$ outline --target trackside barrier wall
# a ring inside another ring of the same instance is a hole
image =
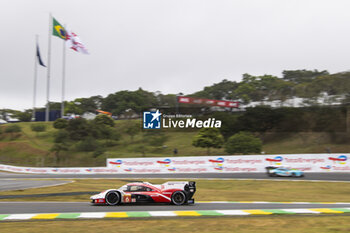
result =
[[[6,165],[0,164],[0,170],[5,171],[24,173],[49,174],[110,174],[117,173],[121,174],[134,173],[138,174],[147,173],[214,173],[231,173],[238,172],[242,173],[257,172],[265,172],[265,167],[270,166],[285,166],[301,170],[305,172],[350,172],[350,162],[348,160],[350,154],[287,154],[283,155],[258,155],[236,156],[208,156],[186,157],[179,157],[139,158],[128,158],[124,159],[114,158],[107,159],[107,163],[106,167],[67,167],[63,168],[43,167],[23,167]]]
[[[266,172],[265,167],[270,166],[285,166],[301,170],[305,172],[350,172],[350,162],[348,160],[350,154],[286,154],[284,155],[263,155],[229,156],[172,157],[164,158],[147,158],[107,159],[107,168],[116,169],[122,173],[198,173],[202,172],[207,173],[219,173],[224,172],[228,173],[237,172]]]

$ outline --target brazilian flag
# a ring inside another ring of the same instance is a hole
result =
[[[67,38],[67,36],[65,28],[54,18],[53,19],[53,35],[58,37],[64,40],[68,39]]]

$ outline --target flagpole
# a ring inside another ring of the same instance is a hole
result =
[[[49,107],[50,85],[50,79],[51,55],[51,44],[52,26],[52,16],[50,12],[49,19],[49,27],[48,44],[48,48],[47,73],[47,99],[46,108],[45,121],[48,122],[49,120],[49,111],[50,113]]]
[[[32,117],[32,121],[35,121],[35,116],[36,98],[36,94],[37,78],[37,70],[38,60],[37,53],[38,39],[38,35],[35,35],[35,46],[34,67],[34,76],[33,93],[33,108]]]
[[[64,114],[64,108],[65,92],[65,81],[66,65],[66,40],[63,40],[63,57],[62,74],[62,95],[61,112],[61,118],[63,118]],[[64,28],[66,28],[66,25],[64,25]]]

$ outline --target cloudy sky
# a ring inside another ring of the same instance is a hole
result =
[[[66,95],[68,100],[96,95],[105,96],[120,90],[134,90],[140,88],[151,91],[160,91],[165,94],[182,92],[188,94],[225,79],[240,81],[243,73],[249,73],[255,75],[271,74],[281,76],[282,70],[295,69],[312,69],[327,70],[332,73],[349,70],[350,64],[350,1],[331,0],[100,0],[0,0],[0,27],[2,35],[0,41],[0,108],[27,109],[32,107],[35,34],[39,34],[39,42],[43,60],[47,64],[49,12],[62,24],[65,24],[78,35],[89,51],[90,55],[80,54],[72,50],[67,51],[67,82]],[[62,40],[52,36],[51,90],[50,101],[61,101]],[[38,81],[37,106],[44,106],[46,99],[46,68],[38,67]]]

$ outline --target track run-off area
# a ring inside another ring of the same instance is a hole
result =
[[[252,215],[298,214],[337,214],[350,213],[350,203],[346,202],[275,202],[251,201],[208,201],[210,202],[200,201],[192,205],[179,206],[160,204],[134,205],[106,206],[96,206],[92,205],[88,202],[57,202],[51,201],[39,202],[15,202],[7,201],[5,202],[0,202],[0,221],[13,220],[50,219],[63,219],[109,218],[116,217],[120,218],[135,217],[156,217],[201,216]],[[185,174],[111,174],[85,175],[76,175],[72,174],[62,175],[21,174],[0,172],[0,188],[5,184],[14,190],[64,184],[62,179],[136,179],[140,180],[145,179],[185,179],[183,180],[193,179],[248,180],[275,180],[317,182],[350,182],[350,173],[306,173],[304,178],[269,177],[264,173],[207,173]],[[9,190],[4,188],[2,190]]]

